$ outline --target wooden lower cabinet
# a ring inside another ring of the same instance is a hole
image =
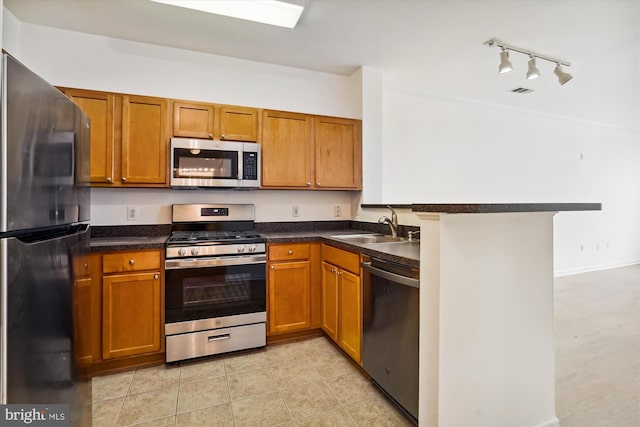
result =
[[[158,362],[164,359],[164,277],[162,269],[163,253],[160,249],[95,253],[74,261],[73,320],[74,342],[74,358],[75,366],[92,374]]]
[[[311,261],[303,261],[271,263],[268,273],[270,286],[269,291],[269,332],[273,334],[310,328],[311,322],[310,287],[310,267]]]
[[[321,244],[314,242],[296,243],[268,244],[267,282],[268,293],[267,318],[267,332],[270,341],[285,339],[294,335],[306,335],[314,333],[320,333],[321,319],[321,292],[319,258]]]
[[[103,297],[102,358],[109,359],[160,351],[162,347],[163,338],[161,324],[162,281],[160,277],[160,272],[146,272],[141,273],[106,276],[103,280]]]
[[[362,296],[361,281],[359,273],[359,255],[326,245],[322,245],[322,328],[329,337],[333,340],[357,363],[361,363],[362,311]]]

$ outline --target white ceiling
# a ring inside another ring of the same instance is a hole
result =
[[[468,99],[476,102],[500,105],[626,127],[638,127],[640,90],[640,0],[306,0],[307,6],[297,27],[291,30],[198,12],[143,0],[4,0],[4,5],[22,22],[117,38],[344,75],[348,75],[363,65],[383,70],[386,80],[432,94]],[[493,36],[511,44],[571,62],[570,72],[575,79],[561,87],[552,73],[554,65],[544,61],[537,62],[543,76],[529,82],[525,78],[527,56],[512,53],[513,72],[501,76],[497,72],[499,50],[482,45]],[[508,91],[520,86],[534,89],[533,93],[521,96]]]

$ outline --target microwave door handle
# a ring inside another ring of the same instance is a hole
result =
[[[238,176],[235,178],[238,180],[238,184],[242,181],[243,177],[243,168],[244,164],[243,163],[244,159],[243,152],[242,150],[238,150],[237,153],[238,158],[237,162],[238,166]]]

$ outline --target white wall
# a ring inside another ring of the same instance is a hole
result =
[[[357,118],[361,117],[361,84],[359,75],[347,77],[139,43],[61,30],[20,22],[5,8],[6,50],[48,81],[55,85],[192,100],[250,106],[308,113]],[[170,223],[170,206],[174,203],[218,202],[223,203],[256,203],[257,221],[313,221],[350,219],[352,193],[335,191],[310,192],[306,191],[183,191],[140,189],[92,189],[92,225]],[[139,206],[139,218],[136,222],[126,220],[126,206]],[[292,217],[292,205],[299,206],[300,217]],[[335,206],[341,206],[342,217],[334,217]]]

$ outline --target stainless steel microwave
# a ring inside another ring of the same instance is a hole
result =
[[[247,189],[258,188],[260,184],[260,149],[259,144],[227,141],[218,141],[182,138],[171,138],[171,172],[170,185],[174,188],[232,188]]]

